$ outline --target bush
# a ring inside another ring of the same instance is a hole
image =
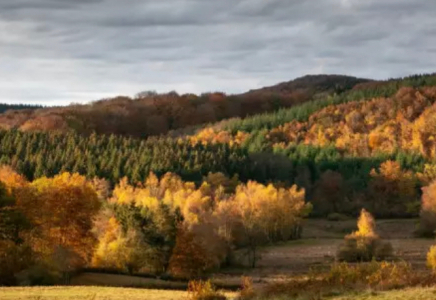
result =
[[[357,286],[361,286],[365,288],[370,288],[380,290],[386,290],[415,285],[417,281],[415,274],[410,265],[410,264],[403,262],[399,263],[381,262],[374,262],[364,264],[350,265],[346,263],[338,264],[333,265],[324,280],[326,285],[335,286],[341,286],[352,289]]]
[[[393,256],[393,249],[391,244],[382,241],[375,231],[375,221],[371,214],[363,209],[358,220],[358,231],[346,236],[344,244],[340,246],[337,255],[338,261],[355,262],[367,262],[373,260],[382,260],[390,258]]]
[[[243,277],[242,280],[242,289],[240,290],[238,299],[243,300],[250,300],[254,298],[255,296],[255,291],[254,291],[252,279],[249,277]]]
[[[423,236],[430,237],[434,236],[436,228],[436,180],[427,187],[425,187],[421,190],[423,191],[421,203],[420,222],[418,233]]]
[[[312,272],[304,279],[296,279],[284,282],[269,284],[249,299],[258,299],[280,297],[284,299],[319,299],[339,293],[343,293],[361,291],[369,289],[380,291],[420,286],[420,287],[433,286],[436,281],[436,276],[427,273],[417,272],[413,270],[410,264],[403,262],[398,263],[382,262],[373,261],[369,263],[364,263],[351,265],[347,263],[333,264],[328,272]]]
[[[436,246],[432,246],[427,254],[427,266],[434,272],[436,272]]]
[[[226,297],[215,289],[215,288],[211,283],[210,281],[190,281],[188,287],[188,300],[226,300]]]
[[[374,260],[383,260],[387,259],[392,258],[393,254],[393,249],[390,243],[381,241],[379,237],[369,237],[347,236],[344,244],[340,246],[337,256],[339,261],[354,262],[368,262]]]

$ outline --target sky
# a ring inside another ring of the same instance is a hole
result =
[[[216,91],[237,93],[290,80],[308,74],[342,74],[375,79],[383,79],[419,73],[436,73],[436,0],[146,0],[0,0],[0,102],[15,103],[37,103],[47,105],[65,105],[71,103],[83,103],[119,95],[133,96],[139,92],[149,90],[160,92],[198,93]]]

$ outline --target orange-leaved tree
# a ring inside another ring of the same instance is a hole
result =
[[[71,251],[78,255],[82,263],[88,262],[93,252],[96,241],[92,233],[93,221],[94,216],[98,213],[101,205],[96,192],[86,178],[78,174],[63,173],[52,178],[43,177],[32,182],[31,185],[35,192],[39,207],[39,213],[37,219],[38,226],[41,230],[46,242],[46,251],[50,251],[56,247],[62,247]]]

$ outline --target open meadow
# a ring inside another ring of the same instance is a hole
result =
[[[256,268],[235,268],[224,270],[213,277],[217,285],[225,283],[237,285],[242,275],[253,278],[253,283],[258,286],[273,282],[284,281],[295,276],[303,276],[313,269],[327,270],[335,260],[338,248],[343,242],[343,237],[356,229],[356,220],[342,221],[330,221],[318,219],[309,219],[305,221],[302,239],[262,248],[261,257]],[[392,220],[377,220],[377,231],[382,238],[392,244],[396,260],[408,262],[417,270],[426,270],[426,255],[430,247],[436,243],[433,239],[417,238],[415,234],[417,219],[394,219]]]
[[[152,290],[124,288],[92,287],[22,287],[15,287],[13,288],[0,288],[0,299],[5,300],[120,300],[124,299],[135,300],[176,300],[186,298],[186,292],[178,291]]]
[[[128,300],[181,300],[186,299],[188,293],[179,291],[151,290],[124,288],[92,287],[30,287],[22,288],[17,287],[13,288],[0,288],[0,299],[5,300]],[[376,292],[370,291],[358,294],[333,295],[321,299],[338,300],[429,300],[436,299],[436,288],[415,288],[395,291],[383,292]],[[234,299],[237,295],[234,293],[226,293],[227,299]],[[289,300],[289,298],[279,297],[280,298],[258,299],[261,300]],[[302,300],[306,298],[298,298]]]

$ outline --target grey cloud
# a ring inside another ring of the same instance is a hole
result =
[[[80,101],[84,102],[113,95],[126,94],[132,95],[141,90],[152,89],[163,91],[175,89],[181,92],[203,92],[213,90],[239,92],[287,80],[309,73],[340,73],[364,77],[383,78],[434,71],[436,42],[436,2],[427,0],[268,0],[156,0],[16,0],[0,2],[0,86],[4,102],[51,102],[61,104]]]

